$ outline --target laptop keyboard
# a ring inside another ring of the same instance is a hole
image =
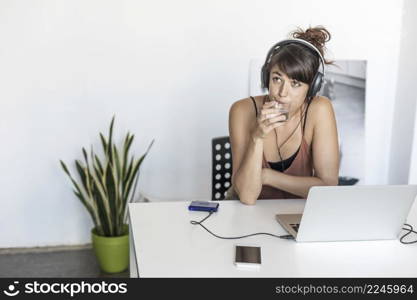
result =
[[[299,226],[301,224],[290,224],[290,226],[295,230],[293,231],[298,232]]]

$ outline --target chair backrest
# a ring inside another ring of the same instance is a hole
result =
[[[232,166],[232,161],[231,146],[230,141],[228,136],[212,138],[212,200],[224,200],[226,192],[231,186]]]

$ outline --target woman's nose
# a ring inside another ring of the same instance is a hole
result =
[[[286,83],[287,82],[283,82],[280,87],[278,92],[280,97],[284,97],[287,96],[288,92],[288,87]]]

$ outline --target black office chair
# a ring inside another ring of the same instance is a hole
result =
[[[230,141],[228,136],[212,138],[212,200],[224,200],[227,190],[231,187],[232,165],[232,161],[231,146]]]

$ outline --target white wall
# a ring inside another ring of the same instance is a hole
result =
[[[141,171],[140,188],[146,193],[157,197],[182,198],[210,198],[210,138],[227,134],[228,109],[234,101],[247,96],[249,62],[252,57],[263,57],[270,46],[297,26],[324,24],[334,36],[328,48],[335,59],[364,59],[368,61],[367,92],[367,130],[366,177],[368,183],[387,183],[387,178],[391,121],[394,102],[403,1],[330,1],[288,1],[284,0],[258,1],[119,1],[88,0],[60,1],[21,1],[7,0],[0,2],[0,132],[2,145],[0,149],[1,175],[0,247],[17,247],[85,243],[89,241],[90,220],[84,209],[72,194],[70,184],[59,167],[58,160],[70,161],[81,157],[80,148],[92,144],[98,146],[98,130],[106,131],[112,115],[117,114],[116,133],[120,134],[129,129],[136,134],[135,151],[141,154],[153,137],[156,142]]]
[[[417,61],[416,57],[417,49],[417,1],[411,0],[404,0],[403,29],[401,32],[400,55],[398,73],[398,80],[393,124],[389,178],[391,183],[396,184],[408,184],[410,176],[417,172],[416,168],[410,169],[414,127],[417,105],[416,107],[417,96],[414,90],[415,88],[417,76]],[[417,160],[417,156],[415,156],[414,160]]]
[[[414,124],[412,145],[410,153],[410,162],[408,184],[417,184],[417,117],[416,119],[417,113],[417,104],[416,106],[417,99],[417,95],[414,93],[410,93],[410,99],[415,108],[414,113]],[[410,65],[413,67],[409,69],[409,77],[408,79],[409,85],[412,89],[415,85],[415,80],[417,77],[417,60],[414,58],[413,60],[409,60]],[[417,39],[415,34],[407,36],[414,42],[410,45],[414,49],[413,54],[417,52]],[[416,3],[410,0],[407,0],[407,5],[410,6],[414,4],[414,8]],[[417,11],[415,9],[414,11],[417,13]],[[410,110],[412,109],[412,104]],[[412,23],[412,21],[409,22]]]
[[[408,183],[411,184],[417,184],[417,120],[415,120],[413,135],[413,143],[411,153],[411,159],[409,171],[409,178]],[[417,116],[417,112],[416,110],[416,114]]]

